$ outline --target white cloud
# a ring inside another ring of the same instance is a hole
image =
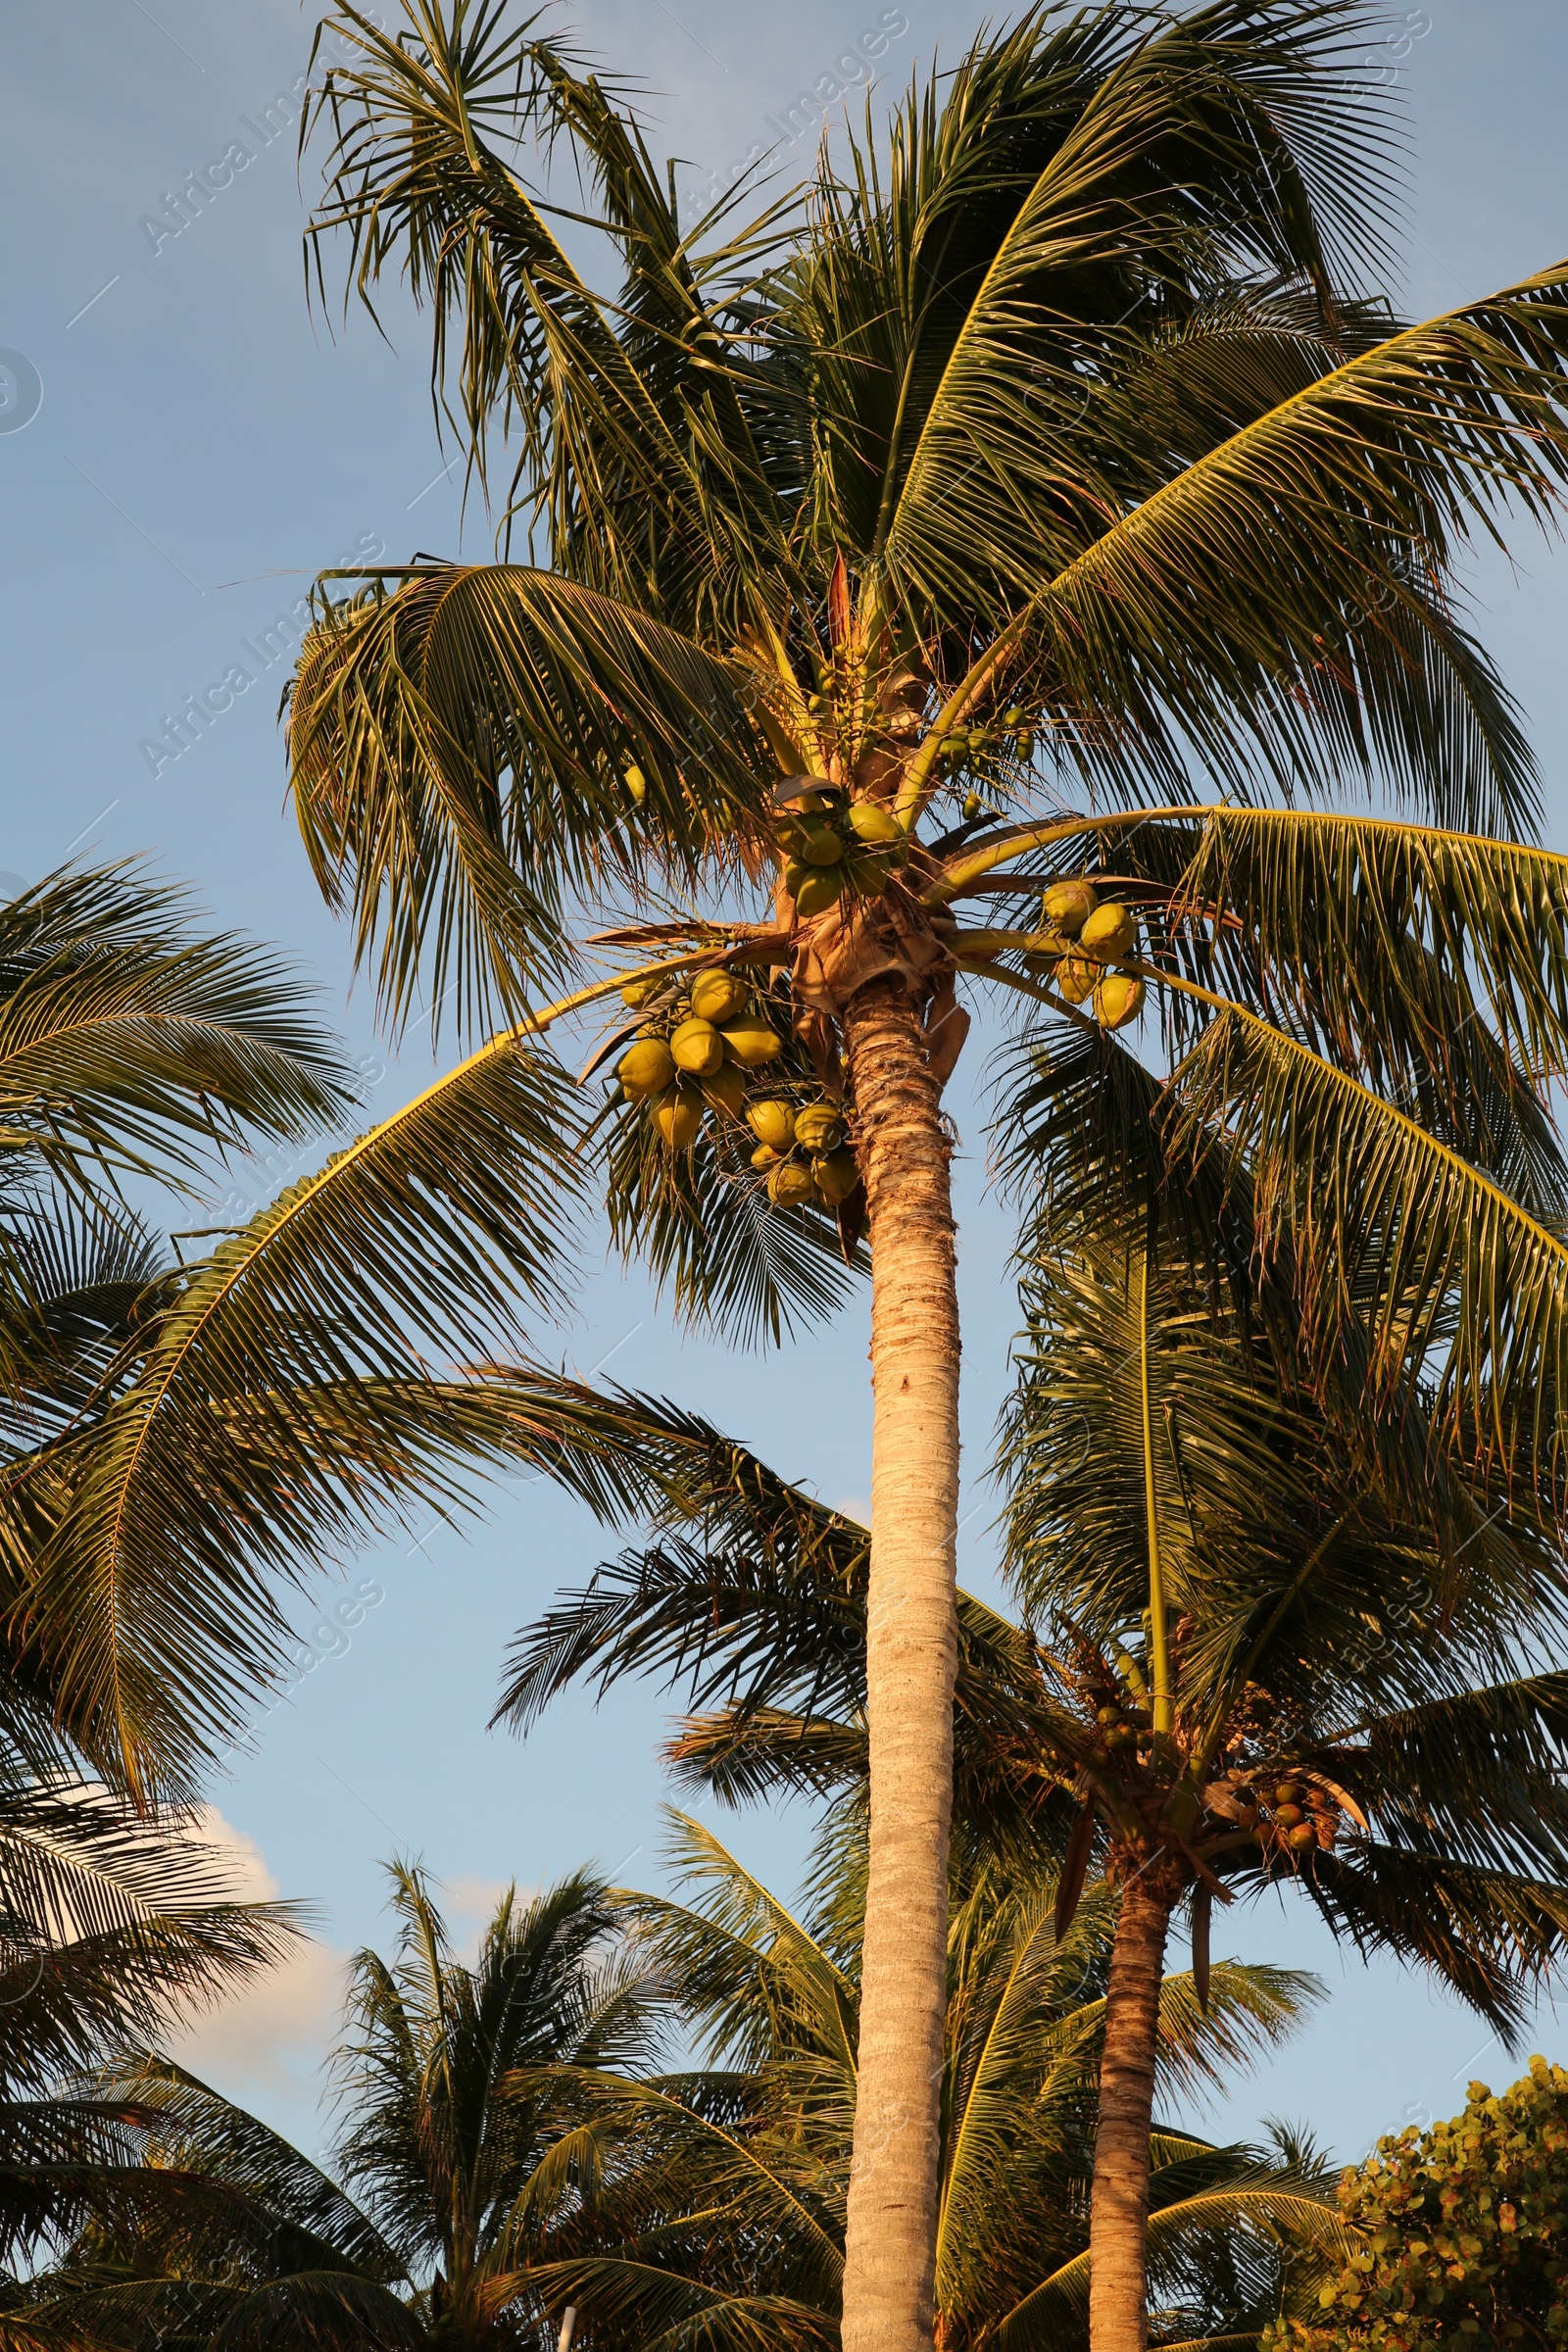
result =
[[[312,1937],[299,1941],[283,1961],[215,2007],[196,2016],[185,2033],[169,2040],[169,2056],[242,2104],[252,2104],[258,2093],[292,2096],[314,2088],[321,2061],[336,2030],[343,1994],[345,1953]],[[202,1807],[199,1834],[227,1860],[234,1899],[270,1900],[281,1891],[259,1846],[212,1807]]]

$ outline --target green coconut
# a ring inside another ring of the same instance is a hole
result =
[[[1130,953],[1136,941],[1136,925],[1130,910],[1119,903],[1106,903],[1100,906],[1084,922],[1078,935],[1080,948],[1086,953],[1107,960],[1115,960]]]
[[[701,1128],[704,1106],[703,1097],[700,1089],[677,1085],[655,1107],[655,1119],[662,1140],[671,1152],[690,1150]]]
[[[850,825],[859,840],[868,845],[891,844],[901,842],[906,838],[904,829],[892,810],[874,802],[862,801],[853,804],[849,811]]]
[[[1077,937],[1100,903],[1091,883],[1081,878],[1073,878],[1052,885],[1044,894],[1042,905],[1044,923],[1069,937]]]
[[[725,1024],[720,1033],[728,1054],[744,1067],[760,1067],[776,1058],[783,1051],[783,1039],[758,1016],[753,1015]]]
[[[724,1038],[710,1021],[694,1017],[679,1024],[670,1038],[670,1051],[677,1067],[690,1075],[701,1078],[710,1077],[722,1066],[725,1055]]]
[[[1145,999],[1145,983],[1137,977],[1119,972],[1106,972],[1098,982],[1093,991],[1095,1015],[1103,1027],[1114,1030],[1134,1020],[1142,1010]]]
[[[748,993],[743,983],[728,971],[710,970],[699,974],[692,984],[690,995],[691,1008],[694,1015],[719,1026],[745,1010],[748,1003]]]
[[[736,1064],[727,1060],[719,1070],[702,1081],[702,1091],[709,1103],[722,1110],[728,1117],[738,1120],[745,1115],[745,1075]]]
[[[808,1152],[821,1153],[829,1150],[838,1142],[842,1132],[841,1114],[835,1105],[827,1102],[817,1102],[806,1105],[795,1114],[794,1126],[796,1139]]]
[[[838,864],[843,858],[845,845],[841,835],[830,825],[818,825],[810,828],[802,834],[799,844],[799,857],[808,866],[825,868]]]
[[[818,1192],[829,1207],[837,1207],[854,1192],[860,1180],[858,1165],[853,1151],[845,1146],[813,1159],[812,1174]]]
[[[617,1066],[616,1075],[628,1099],[635,1101],[650,1100],[662,1094],[674,1081],[676,1065],[668,1046],[662,1038],[639,1039],[622,1057]]]
[[[815,1185],[810,1169],[799,1160],[790,1159],[779,1162],[768,1178],[768,1195],[775,1206],[784,1207],[797,1205],[814,1197]]]
[[[786,1151],[795,1140],[795,1120],[792,1105],[784,1101],[770,1099],[750,1103],[745,1114],[749,1125],[761,1143],[779,1152]]]
[[[801,918],[808,919],[825,911],[837,902],[843,890],[843,876],[837,869],[826,868],[808,873],[794,895],[797,913]]]

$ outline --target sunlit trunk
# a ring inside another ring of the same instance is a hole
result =
[[[1147,2240],[1150,2183],[1150,2144],[1160,1990],[1171,1899],[1166,1888],[1134,1876],[1123,1888],[1107,1991],[1091,2213],[1090,2352],[1142,2352],[1147,2340]]]
[[[871,1357],[874,1392],[871,1555],[867,1645],[870,1762],[870,1864],[863,1952],[858,2088],[849,2210],[843,2329],[844,2352],[930,2352],[947,1936],[947,1863],[952,1795],[952,1707],[956,1655],[955,1557],[958,1463],[959,1347],[948,1145],[916,1007],[900,978],[873,980],[853,996],[844,1018],[868,1206],[873,1270]]]

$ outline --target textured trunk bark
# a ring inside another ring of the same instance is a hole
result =
[[[1160,1984],[1172,1898],[1162,1889],[1134,1877],[1123,1889],[1107,1990],[1091,2211],[1090,2352],[1143,2352],[1147,2341],[1147,2244],[1151,2132]]]
[[[863,1951],[858,2083],[849,2205],[842,2339],[845,2352],[931,2352],[938,2190],[940,2084],[946,1989],[948,1843],[951,1815],[959,1349],[949,1150],[917,1011],[901,979],[872,980],[851,999],[843,1023],[853,1077],[872,1254],[871,1360],[874,1395],[871,1552],[867,1653],[870,1782],[869,1877]]]

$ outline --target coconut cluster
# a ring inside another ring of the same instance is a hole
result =
[[[726,970],[707,970],[673,996],[662,979],[627,982],[621,996],[634,1008],[661,998],[616,1066],[618,1082],[626,1100],[646,1106],[667,1151],[690,1151],[704,1126],[744,1125],[753,1139],[752,1165],[766,1175],[769,1198],[780,1208],[811,1202],[835,1209],[855,1189],[860,1178],[839,1106],[770,1069],[784,1053],[785,1039],[771,1024],[769,1005],[739,976]]]
[[[824,778],[821,789],[801,794],[778,823],[775,834],[784,863],[784,888],[794,902],[798,917],[807,918],[827,911],[847,891],[859,898],[876,898],[884,891],[890,867],[907,851],[907,836],[891,809],[870,801],[854,801]]]
[[[1025,968],[1050,979],[1056,993],[1074,1005],[1089,1001],[1096,1019],[1106,1029],[1117,1029],[1135,1020],[1145,1004],[1145,985],[1140,978],[1117,967],[1138,952],[1138,930],[1132,911],[1119,902],[1101,899],[1087,877],[1074,877],[1053,884],[1042,897],[1042,932],[1024,958]]]

